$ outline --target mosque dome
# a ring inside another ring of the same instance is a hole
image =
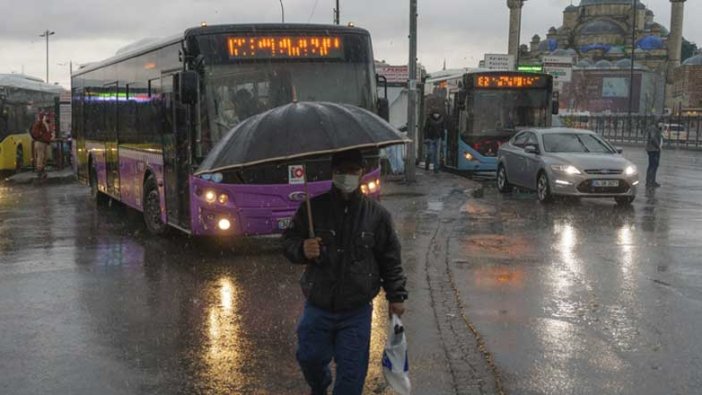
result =
[[[621,55],[626,54],[621,46],[612,46],[607,52],[608,55]]]
[[[594,66],[595,68],[602,69],[609,69],[613,68],[613,66],[611,62],[607,60],[601,60],[597,62],[596,62]]]
[[[622,4],[631,5],[633,1],[629,0],[582,0],[580,4],[580,6],[600,5],[607,4]]]
[[[627,70],[631,68],[631,59],[626,58],[628,59],[622,59],[618,61],[614,64],[615,67],[621,69],[627,69]],[[634,62],[634,68],[638,70],[648,70],[646,67],[636,62]]]
[[[637,47],[647,51],[652,50],[661,49],[665,47],[665,44],[661,38],[653,35],[649,35],[638,40],[636,45]]]
[[[570,54],[564,49],[557,49],[549,54],[552,56],[567,56]]]
[[[540,42],[538,47],[539,51],[544,52],[550,52],[548,53],[555,51],[558,47],[558,43],[556,39],[548,39]]]
[[[575,67],[580,68],[589,68],[593,67],[593,66],[592,62],[588,59],[581,59],[575,66]]]
[[[622,35],[627,33],[621,26],[614,22],[606,19],[599,19],[586,23],[581,29],[579,34],[586,35],[605,35],[609,34],[618,35]]]
[[[698,66],[702,65],[702,55],[696,55],[685,60],[682,64],[688,66]]]

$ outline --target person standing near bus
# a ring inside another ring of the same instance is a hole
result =
[[[32,126],[30,135],[33,139],[33,145],[35,153],[35,167],[38,178],[46,178],[47,176],[45,170],[47,159],[48,151],[52,138],[52,134],[47,114],[41,114],[40,119],[35,122]]]
[[[648,154],[649,159],[646,180],[646,188],[649,189],[657,188],[661,186],[656,180],[656,176],[659,165],[662,148],[663,139],[661,130],[659,125],[660,119],[659,117],[655,117],[652,123],[648,127],[645,134],[646,148],[645,148]]]
[[[363,159],[360,151],[352,150],[335,154],[332,159],[333,185],[330,191],[311,200],[314,227],[318,237],[309,238],[306,204],[301,205],[283,237],[285,255],[293,264],[305,264],[306,268],[300,282],[306,301],[297,329],[298,345],[296,356],[304,376],[314,394],[325,394],[332,381],[330,366],[332,359],[336,362],[336,378],[333,394],[362,394],[368,367],[371,330],[372,302],[382,285],[389,303],[390,314],[402,315],[405,311],[404,302],[407,297],[406,280],[401,263],[400,244],[395,232],[389,212],[376,201],[365,196],[360,189],[363,172]]]
[[[441,146],[442,140],[447,129],[445,120],[442,114],[438,110],[433,110],[428,119],[426,120],[424,128],[424,134],[426,153],[425,169],[429,171],[429,164],[433,163],[434,173],[438,173],[439,169],[439,150]]]

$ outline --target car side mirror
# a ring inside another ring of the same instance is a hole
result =
[[[624,150],[622,147],[615,147],[615,149],[618,154],[622,154]]]
[[[386,121],[389,121],[389,102],[387,98],[379,98],[377,104],[378,115]]]
[[[186,104],[193,104],[197,103],[199,91],[199,76],[197,72],[193,71],[183,71],[177,75],[178,81],[178,90],[180,98],[181,103]]]
[[[537,147],[533,145],[528,145],[524,147],[524,149],[525,153],[532,154],[539,154],[539,151]]]

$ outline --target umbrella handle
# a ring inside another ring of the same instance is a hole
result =
[[[304,179],[305,205],[306,204],[309,235],[310,240],[316,238],[315,234],[313,222],[313,218],[311,208],[310,193],[309,195],[308,187],[306,169],[306,165],[303,165]]]

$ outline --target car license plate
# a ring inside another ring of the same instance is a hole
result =
[[[291,221],[291,218],[281,218],[279,219],[278,220],[278,228],[279,230],[283,230],[287,229],[290,225]]]
[[[618,187],[619,185],[619,181],[617,180],[593,180],[592,182],[592,186],[595,187]]]

